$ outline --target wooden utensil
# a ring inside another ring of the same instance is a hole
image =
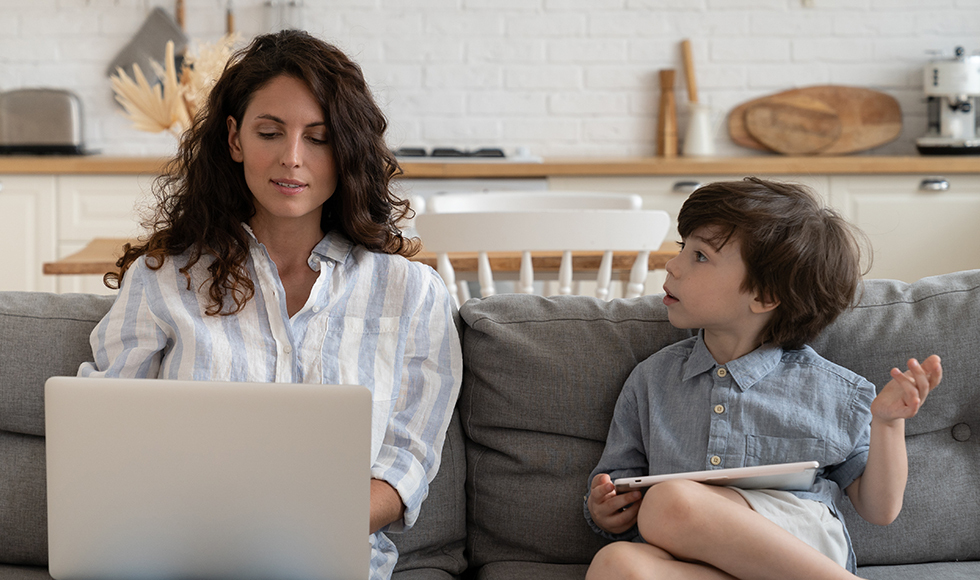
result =
[[[698,103],[698,93],[691,42],[688,38],[681,42],[681,47],[688,97],[688,101],[692,103]]]
[[[834,85],[823,85],[790,90],[746,102],[732,110],[728,118],[729,135],[736,144],[757,150],[772,150],[752,135],[746,124],[747,111],[755,106],[768,104],[773,99],[788,106],[801,96],[805,99],[803,108],[812,107],[812,98],[825,103],[837,114],[841,124],[841,134],[828,146],[815,152],[822,155],[840,155],[861,151],[882,145],[894,139],[900,134],[902,126],[901,108],[894,98],[884,93],[863,88]]]
[[[661,94],[660,92],[657,144],[657,155],[663,157],[677,157],[677,127],[676,104],[674,88],[676,73],[675,69],[664,69],[659,72]]]
[[[226,4],[226,34],[230,35],[235,33],[235,19],[232,1],[228,0]]]
[[[805,95],[794,95],[789,97],[774,97],[748,108],[745,113],[745,123],[747,131],[751,136],[771,150],[790,155],[805,155],[817,153],[831,146],[841,136],[842,124],[834,108],[822,101]]]
[[[185,11],[184,0],[176,0],[175,7],[174,16],[177,23],[179,27],[183,30],[185,27]]]

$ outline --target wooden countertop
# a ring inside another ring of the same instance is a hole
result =
[[[401,160],[406,178],[524,178],[562,176],[610,176],[804,174],[937,174],[980,173],[980,156],[879,156],[863,155],[828,157],[787,157],[773,154],[722,158],[562,158],[550,159],[537,163],[499,161],[469,162],[450,161],[444,162]],[[0,156],[0,174],[157,174],[166,161],[160,158],[93,156]]]

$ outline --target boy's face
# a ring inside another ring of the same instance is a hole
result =
[[[759,315],[766,315],[771,308],[756,299],[756,293],[742,290],[747,273],[737,236],[732,236],[722,248],[716,250],[709,240],[715,239],[719,229],[713,226],[706,226],[697,229],[683,241],[680,254],[666,264],[667,276],[664,288],[669,320],[674,327],[690,329],[705,329],[706,337],[720,333],[755,340],[765,322]]]

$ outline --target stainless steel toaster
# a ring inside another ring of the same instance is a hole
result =
[[[37,89],[22,89],[0,92],[0,153],[43,153],[76,154],[84,153],[81,102],[77,95],[68,90],[41,88]]]

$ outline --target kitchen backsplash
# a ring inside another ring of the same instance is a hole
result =
[[[726,137],[725,116],[731,108],[750,99],[790,88],[819,84],[839,84],[872,88],[893,95],[901,104],[905,126],[899,139],[871,152],[879,154],[915,154],[914,140],[926,131],[926,109],[921,72],[933,49],[951,53],[955,45],[980,52],[980,2],[974,0],[585,0],[186,0],[185,29],[191,39],[212,42],[225,32],[227,6],[233,7],[235,26],[244,38],[288,24],[298,25],[343,48],[360,63],[390,121],[389,143],[393,147],[501,147],[510,153],[521,146],[538,156],[646,156],[654,153],[658,94],[657,70],[678,69],[677,98],[681,136],[688,116],[679,44],[685,37],[692,41],[700,100],[712,107],[719,155],[749,155]],[[114,103],[105,68],[157,5],[172,11],[175,3],[131,0],[0,0],[0,90],[42,86],[71,89],[83,99],[86,145],[110,155],[167,155],[176,148],[171,135],[151,135],[131,128]]]

